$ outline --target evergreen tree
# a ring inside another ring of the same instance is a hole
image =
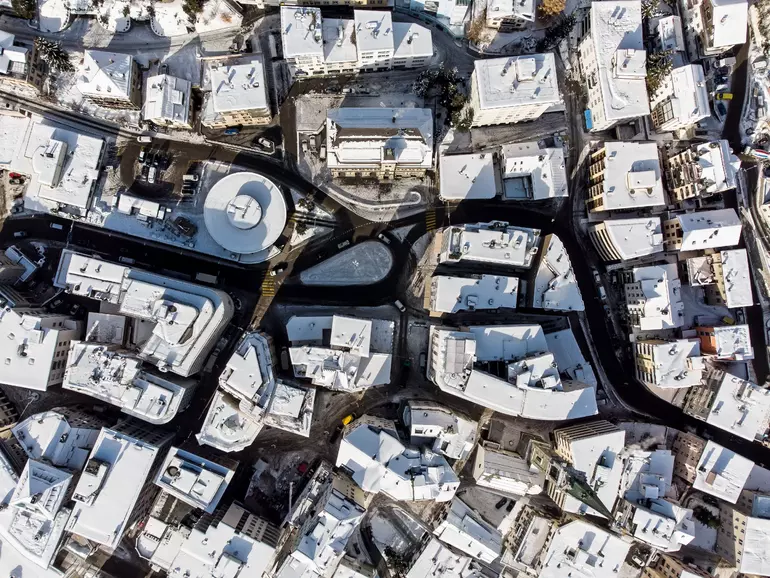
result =
[[[40,59],[47,64],[50,72],[73,72],[74,68],[70,61],[69,54],[63,47],[60,41],[54,41],[41,37],[37,37],[34,42],[36,50]]]
[[[37,5],[35,0],[12,0],[11,4],[14,11],[17,16],[24,19],[31,19],[35,18]]]
[[[536,47],[536,51],[540,53],[549,51],[555,47],[563,39],[567,37],[576,23],[576,18],[574,13],[562,16],[559,20],[547,29],[545,37],[539,40]]]

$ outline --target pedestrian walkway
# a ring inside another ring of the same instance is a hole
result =
[[[436,217],[436,213],[435,209],[428,209],[425,214],[426,226],[426,231],[431,231],[436,229],[437,220]]]

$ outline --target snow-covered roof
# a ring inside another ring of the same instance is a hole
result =
[[[750,306],[754,304],[750,271],[746,249],[721,250],[721,256],[722,272],[724,281],[726,297],[726,304],[728,308],[737,308]]]
[[[584,383],[596,387],[597,379],[591,364],[585,359],[571,328],[545,334],[548,350],[552,353],[561,373],[578,382]]]
[[[117,305],[117,313],[145,322],[142,338],[134,336],[138,357],[179,375],[188,376],[198,372],[233,314],[232,300],[224,291],[112,263],[64,249],[54,281],[55,286],[73,294]]]
[[[641,6],[641,0],[610,0],[591,3],[590,20],[590,29],[595,52],[598,63],[599,76],[598,80],[602,96],[605,118],[610,121],[634,118],[647,115],[650,111],[646,85],[646,53],[643,40]]]
[[[393,22],[393,31],[394,59],[409,58],[414,58],[433,55],[433,48],[432,35],[431,30],[418,24],[405,22]],[[361,12],[370,12],[368,9]]]
[[[612,578],[617,575],[632,545],[620,537],[583,520],[573,520],[557,530],[544,557],[539,578],[562,578],[570,572],[573,578]]]
[[[487,522],[464,502],[458,498],[454,498],[445,517],[433,532],[442,542],[486,563],[491,563],[500,556],[502,545],[502,537],[499,530]]]
[[[320,9],[314,7],[282,6],[280,11],[281,23],[281,35],[283,46],[283,53],[285,58],[312,57],[323,59],[324,53],[322,38],[322,18]]]
[[[145,199],[124,193],[120,193],[118,198],[117,211],[124,214],[131,215],[138,215],[145,217],[156,219],[162,219],[165,214],[165,209],[161,204],[156,201]]]
[[[377,331],[393,324],[387,320],[371,320],[339,315],[329,316],[292,316],[287,323],[287,336],[292,345],[289,350],[295,376],[310,379],[313,384],[333,389],[349,391],[390,383],[392,352],[372,350],[371,343]]]
[[[116,548],[127,529],[126,525],[157,457],[158,447],[111,429],[102,428],[72,496],[75,504],[67,530],[111,549]]]
[[[644,331],[681,327],[684,322],[684,306],[681,294],[681,283],[678,276],[677,266],[674,262],[665,264],[642,267],[637,267],[632,270],[634,281],[625,285],[625,293],[628,308],[639,316],[637,325]]]
[[[770,407],[770,390],[725,372],[720,375],[721,381],[715,395],[706,421],[710,424],[725,430],[744,439],[753,440],[758,436],[764,434],[768,427]]]
[[[537,104],[556,104],[562,102],[558,86],[554,55],[550,53],[487,59],[479,59],[474,61],[474,74],[478,90],[479,104],[482,109],[504,108]]]
[[[28,280],[37,270],[45,264],[45,258],[39,255],[34,255],[32,259],[25,254],[19,247],[12,245],[5,249],[4,253],[0,254],[0,259],[4,255],[8,263],[12,263],[21,266],[24,270],[19,277],[17,282],[21,283]]]
[[[474,335],[476,342],[476,359],[480,361],[513,361],[528,358],[548,351],[547,343],[541,326],[533,324],[522,324],[520,325],[505,325],[473,326],[468,328],[469,332]]]
[[[477,450],[473,472],[476,484],[509,495],[520,496],[541,494],[545,483],[545,477],[542,471],[530,464],[516,453],[497,448],[495,444],[480,443]]]
[[[439,159],[440,197],[445,200],[457,200],[490,199],[497,195],[494,160],[493,153],[481,153],[454,155],[448,155],[440,154]]]
[[[469,556],[457,554],[455,550],[445,546],[437,538],[431,538],[406,574],[404,578],[424,578],[428,576],[439,576],[443,578],[482,578],[481,567]]]
[[[74,420],[75,425],[71,424],[65,415],[56,410],[52,410],[30,416],[12,428],[12,432],[27,455],[32,460],[44,460],[53,465],[75,471],[81,471],[99,434],[100,429],[80,424],[78,418]]]
[[[419,501],[423,500],[448,501],[453,497],[460,483],[455,473],[444,457],[426,448],[419,449],[406,446],[397,439],[393,422],[377,420],[364,416],[349,426],[342,439],[336,461],[336,465],[343,468],[364,491],[384,494],[395,500]]]
[[[133,80],[133,57],[128,54],[91,50],[85,50],[83,62],[78,72],[76,87],[84,96],[90,96],[101,98],[130,99]]]
[[[770,561],[767,555],[767,546],[770,541],[770,518],[752,516],[747,518],[746,523],[745,531],[742,536],[743,542],[743,549],[740,566],[740,572],[746,575],[757,576],[765,576],[770,575]],[[740,544],[735,546],[740,549]]]
[[[433,119],[431,110],[423,108],[368,108],[343,107],[328,110],[326,123],[327,165],[332,168],[379,166],[385,161],[394,161],[399,165],[429,169],[433,167]]]
[[[532,306],[547,310],[570,311],[584,311],[584,303],[571,263],[569,255],[561,239],[557,235],[553,234],[547,237],[547,244],[544,248],[534,282]]]
[[[120,407],[123,412],[138,418],[158,425],[168,423],[179,412],[187,388],[191,383],[181,385],[154,374],[142,370],[142,361],[127,351],[122,350],[117,346],[75,341],[71,343],[62,387],[88,395]]]
[[[191,81],[164,74],[148,77],[145,91],[144,118],[153,122],[180,124],[186,125],[190,123]]]
[[[620,456],[625,446],[625,432],[621,429],[587,437],[569,440],[570,452],[573,459],[572,465],[575,470],[585,474],[587,483],[595,490],[598,498],[606,506],[608,510],[613,511],[615,502],[618,496],[623,468],[623,461]],[[565,494],[563,509],[568,512],[577,513],[586,513],[598,516],[602,515],[570,494]]]
[[[230,174],[219,180],[209,190],[204,201],[203,214],[206,229],[216,243],[233,254],[244,255],[258,253],[270,248],[280,236],[286,224],[287,214],[286,202],[280,189],[272,180],[261,174],[244,171]]]
[[[506,144],[501,147],[504,198],[517,199],[525,198],[535,200],[568,196],[568,191],[564,153],[563,148],[541,148],[537,142]]]
[[[724,359],[740,361],[753,359],[754,355],[751,343],[750,333],[748,325],[729,325],[713,328],[716,347],[717,352],[716,355],[718,359]]]
[[[703,178],[704,182],[698,184],[708,193],[717,193],[733,189],[737,186],[737,175],[740,168],[740,160],[733,153],[727,140],[722,139],[692,146],[698,158],[690,165],[693,169],[698,180]]]
[[[659,40],[662,50],[672,50],[682,52],[686,50],[681,17],[670,15],[668,16],[659,18],[656,23],[659,36]]]
[[[696,469],[696,477],[693,483],[693,488],[715,496],[734,504],[738,501],[741,492],[754,466],[753,462],[709,440],[702,453]]]
[[[212,96],[214,111],[219,113],[243,110],[269,110],[269,107],[263,61],[261,55],[249,55],[248,61],[241,61],[229,64],[227,62],[221,63],[215,60],[209,64]]]
[[[603,188],[604,209],[609,211],[614,210],[657,206],[666,204],[661,177],[661,169],[656,142],[606,142],[604,146],[606,155],[605,162]],[[591,5],[595,10],[597,5],[610,5],[626,3],[640,4],[634,0],[625,0],[625,2],[597,2]]]
[[[2,380],[5,384],[42,391],[47,389],[51,378],[52,368],[60,341],[66,341],[80,335],[80,325],[69,317],[61,315],[51,315],[41,310],[22,309],[18,311],[4,306],[0,311],[0,335],[3,346],[0,356],[3,360],[2,365]]]
[[[695,536],[695,523],[693,519],[693,513],[691,509],[681,507],[667,500],[661,499],[655,499],[648,502],[649,506],[640,504],[635,506],[632,522],[634,530],[633,534],[636,539],[651,545],[662,551],[669,552],[677,551],[694,540]]]
[[[465,260],[479,262],[484,262],[526,268],[531,266],[533,258],[537,253],[540,236],[540,230],[509,226],[507,222],[493,221],[489,223],[468,224],[450,227],[443,231],[443,235],[449,236],[449,242],[445,242],[446,250],[441,253],[440,262]]]
[[[278,381],[264,417],[265,425],[291,432],[304,437],[309,437],[313,416],[316,390],[314,388]]]
[[[640,341],[638,346],[650,350],[644,353],[649,356],[651,362],[655,367],[653,381],[656,386],[664,388],[681,388],[693,386],[700,384],[704,367],[704,360],[701,356],[700,343],[697,339],[679,339],[670,341]]]
[[[63,507],[72,478],[71,474],[35,460],[28,460],[19,478],[14,491],[2,501],[4,507],[0,513],[0,537],[8,543],[3,545],[3,556],[7,547],[13,547],[23,556],[41,568],[47,569],[58,550],[59,544],[71,511]],[[15,572],[11,572],[9,576],[16,576]]]
[[[625,463],[621,483],[621,492],[627,500],[636,501],[647,499],[656,499],[668,493],[672,484],[675,458],[672,452],[667,449],[646,450],[629,448],[625,457]]]
[[[355,25],[353,20],[349,19],[327,18],[323,20],[322,28],[323,42],[323,51],[324,59],[327,64],[348,63],[353,63],[357,62],[358,56],[356,45],[354,42],[354,37]]]
[[[700,64],[689,64],[674,69],[671,73],[671,83],[673,94],[671,101],[673,117],[682,125],[692,125],[711,116],[709,101],[709,94],[706,84],[704,69]]]
[[[713,14],[711,19],[713,27],[712,36],[712,47],[726,49],[738,44],[746,43],[747,36],[748,14],[748,0],[711,0],[710,4],[713,10]]]
[[[452,313],[464,310],[476,310],[505,308],[516,309],[518,298],[519,279],[515,277],[504,277],[493,275],[482,275],[477,278],[468,278],[442,275],[433,277],[431,289],[431,307],[434,311]]]
[[[676,217],[682,230],[682,242],[680,251],[692,251],[728,247],[739,244],[741,235],[742,225],[739,217],[735,210],[730,208],[696,212],[678,215]]]
[[[239,409],[238,400],[218,389],[211,402],[200,431],[196,436],[198,443],[211,446],[225,452],[233,452],[242,450],[251,445],[263,427],[263,422],[252,419]]]
[[[536,0],[490,0],[487,5],[487,19],[493,19],[511,17],[515,17],[530,22],[534,22],[536,13]]]
[[[169,451],[155,478],[155,483],[165,491],[185,502],[208,513],[213,513],[235,472],[216,463],[176,447],[172,447]]]
[[[650,216],[651,217],[607,220],[603,222],[604,228],[614,247],[624,261],[658,253],[663,251],[663,237],[660,217]]]
[[[394,47],[394,37],[392,17],[390,11],[368,10],[354,10],[354,16],[356,39],[356,46],[360,52],[369,52],[392,51]]]
[[[219,387],[231,394],[244,400],[248,400],[262,408],[266,407],[275,387],[275,377],[273,371],[273,363],[267,338],[259,333],[254,332],[245,334],[227,363],[225,368],[219,378]]]
[[[25,74],[27,69],[27,49],[19,46],[14,46],[15,35],[0,30],[0,74]]]
[[[417,445],[432,440],[433,451],[440,453],[452,459],[461,459],[467,456],[472,449],[476,435],[477,423],[461,416],[444,407],[432,402],[409,400],[404,411],[404,425],[409,428],[411,442]]]

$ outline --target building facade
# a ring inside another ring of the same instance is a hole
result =
[[[138,64],[131,55],[92,50],[86,50],[79,71],[78,89],[85,98],[97,105],[109,108],[138,110],[141,106],[142,74]]]
[[[726,139],[704,143],[696,143],[680,151],[675,151],[663,157],[664,174],[667,182],[667,189],[672,202],[681,203],[689,199],[702,200],[712,196],[735,188],[737,183],[737,172],[740,167],[740,161],[732,152]]]
[[[696,469],[706,445],[706,440],[688,432],[679,432],[676,437],[673,444],[672,449],[675,458],[674,467],[674,474],[691,484],[696,480]]]

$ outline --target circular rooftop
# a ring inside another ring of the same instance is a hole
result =
[[[204,204],[204,219],[208,232],[217,243],[227,250],[239,254],[248,254],[255,253],[268,249],[278,238],[282,232],[286,222],[287,212],[285,200],[280,190],[272,181],[261,175],[249,172],[240,172],[226,176],[215,184],[209,191]]]

